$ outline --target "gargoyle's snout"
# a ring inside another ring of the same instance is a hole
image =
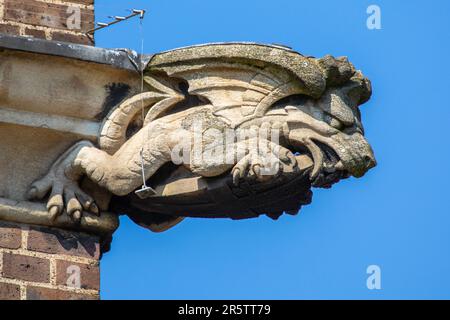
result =
[[[377,164],[376,160],[373,154],[373,153],[370,155],[366,155],[364,158],[365,163],[366,165],[366,169],[369,170],[375,167]]]
[[[368,153],[367,155],[363,156],[360,166],[355,166],[353,169],[349,170],[353,176],[357,178],[361,177],[367,172],[371,169],[375,167],[377,164],[373,154],[369,155]]]
[[[361,177],[369,170],[377,165],[377,163],[373,151],[371,147],[363,135],[359,133],[357,133],[350,135],[342,134],[338,134],[334,136],[330,144],[338,155],[345,170],[355,177]]]
[[[347,134],[339,132],[327,137],[316,133],[310,130],[298,129],[290,132],[289,138],[294,151],[305,152],[310,156],[314,164],[311,170],[310,177],[316,187],[328,186],[342,178],[353,176],[358,178],[363,176],[367,171],[376,166],[376,161],[372,149],[364,136],[360,133]]]

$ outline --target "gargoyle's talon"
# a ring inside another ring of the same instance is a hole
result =
[[[244,178],[247,174],[249,169],[250,161],[250,155],[247,155],[243,158],[235,165],[234,170],[238,170],[239,176],[240,179]]]
[[[72,215],[71,215],[73,220],[76,222],[80,222],[81,218],[81,211],[79,210],[75,210],[77,211],[74,211]]]
[[[57,193],[52,195],[47,203],[47,209],[49,210],[53,207],[57,207],[58,209],[58,214],[61,214],[63,210],[64,206],[63,198],[61,194],[57,194]]]
[[[78,200],[81,205],[83,209],[84,210],[89,212],[93,212],[94,213],[92,210],[93,206],[95,205],[93,201],[91,200],[83,200],[83,197],[80,197],[77,193],[77,196]]]
[[[240,173],[240,169],[238,168],[234,168],[232,172],[233,178],[233,183],[235,186],[239,186]]]
[[[255,164],[254,166],[253,164],[252,170],[256,177],[259,179],[261,178],[261,165],[257,164]]]
[[[82,206],[85,211],[87,211],[92,212],[91,208],[93,204],[91,201],[85,201],[83,202],[80,200]]]
[[[75,220],[79,220],[75,218],[75,213],[76,215],[78,211],[81,217],[82,208],[83,209],[81,204],[75,196],[70,192],[67,192],[65,193],[69,195],[66,198],[66,202],[68,198],[69,199],[67,203],[67,209],[66,209],[69,216],[70,216]]]
[[[54,222],[60,214],[60,210],[57,206],[53,206],[47,211],[49,212],[49,216],[51,221]]]
[[[89,211],[98,216],[100,216],[100,211],[97,205],[94,202],[90,205],[89,210]]]
[[[87,211],[91,211],[91,207],[94,202],[94,201],[91,197],[86,194],[81,190],[77,190],[74,192],[76,197],[84,210]]]
[[[290,159],[289,155],[290,151],[289,150],[285,150],[285,152],[280,152],[280,157],[279,157],[281,161],[286,162],[290,161]]]

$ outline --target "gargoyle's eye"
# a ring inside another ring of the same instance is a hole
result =
[[[328,124],[332,127],[338,130],[340,130],[344,129],[345,126],[344,125],[341,121],[334,117],[327,115],[326,118]]]

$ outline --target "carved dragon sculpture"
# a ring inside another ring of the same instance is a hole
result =
[[[29,193],[30,199],[43,199],[50,193],[47,206],[50,215],[53,219],[65,212],[78,221],[84,211],[98,214],[99,210],[93,198],[79,187],[79,180],[85,176],[112,195],[110,210],[128,214],[134,221],[155,231],[163,231],[179,222],[185,216],[246,218],[266,214],[275,219],[284,212],[296,214],[301,206],[311,201],[311,187],[329,187],[341,179],[351,176],[360,177],[377,164],[371,148],[365,139],[358,107],[369,99],[371,94],[370,82],[344,58],[325,57],[321,59],[306,57],[287,48],[244,43],[232,43],[188,47],[155,55],[145,69],[146,91],[121,103],[104,120],[97,146],[88,141],[80,141],[59,157],[46,176],[32,184]],[[143,173],[147,183],[153,187],[151,194],[144,197],[134,193],[143,183]],[[254,135],[243,140],[235,139],[239,134],[253,128],[256,132],[269,131],[269,135]],[[193,144],[180,143],[194,141],[200,133],[200,154],[195,155]],[[210,156],[218,148],[225,151],[222,157]],[[268,162],[275,170],[270,174],[265,174]],[[174,161],[174,154],[188,160],[179,162]],[[230,140],[225,137],[230,131],[237,134]],[[258,152],[262,146],[267,152]],[[207,134],[211,129],[215,136]],[[194,161],[200,155],[201,161]],[[280,138],[274,142],[273,136]]]

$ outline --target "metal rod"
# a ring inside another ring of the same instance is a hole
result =
[[[142,148],[140,153],[141,161],[141,167],[143,183],[143,188],[147,188],[145,174],[144,160],[143,153],[143,148]]]
[[[118,23],[132,18],[136,16],[140,16],[140,19],[143,19],[146,11],[144,10],[133,9],[131,14],[125,17],[117,16],[114,17],[115,20],[108,23],[103,23],[101,22],[97,23],[97,27],[90,30],[86,32],[86,35],[90,36],[94,34],[97,31],[108,27]]]

